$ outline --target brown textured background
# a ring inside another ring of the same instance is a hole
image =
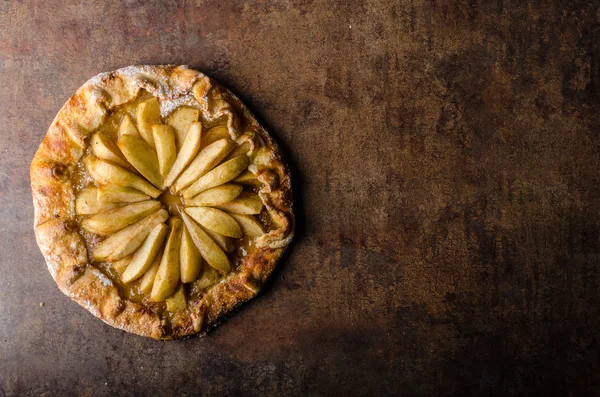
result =
[[[173,395],[496,395],[598,395],[600,391],[600,260],[600,101],[600,3],[585,1],[310,1],[128,1],[118,2],[0,1],[0,395]],[[205,338],[167,343],[150,341],[108,327],[61,294],[52,281],[34,240],[28,171],[31,158],[59,108],[80,85],[95,74],[131,64],[184,63],[202,70],[239,94],[285,148],[293,167],[299,221],[297,238],[265,292]]]

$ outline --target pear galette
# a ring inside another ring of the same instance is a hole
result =
[[[53,277],[62,291],[108,324],[141,335],[159,339],[174,339],[206,331],[228,312],[257,294],[292,238],[294,222],[289,172],[276,143],[234,95],[201,73],[183,66],[132,66],[96,76],[83,85],[58,113],[32,162],[31,175],[37,241]]]

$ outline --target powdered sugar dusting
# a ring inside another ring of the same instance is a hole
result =
[[[47,266],[52,277],[55,279],[57,278],[57,271],[56,269],[58,268],[57,263],[53,260],[51,259],[47,259],[46,262]]]
[[[81,300],[79,301],[82,306],[83,306],[91,313],[95,316],[98,317],[100,317],[99,312],[95,306],[93,305],[92,305],[91,301],[87,300]]]
[[[101,282],[106,286],[112,286],[113,284],[113,282],[103,274],[102,273],[98,273],[98,277]]]
[[[98,74],[90,79],[83,85],[89,85],[94,86],[99,84],[105,76],[109,75],[109,72],[105,72]]]
[[[164,118],[176,109],[181,106],[187,105],[193,107],[198,107],[198,103],[194,97],[190,95],[184,95],[174,98],[161,98],[160,103],[160,108],[161,116]]]
[[[163,118],[167,116],[177,108],[184,105],[197,108],[201,106],[192,94],[182,94],[181,87],[173,87],[169,75],[164,75],[160,73],[156,73],[157,66],[145,65],[133,65],[116,70],[114,73],[121,75],[125,80],[132,81],[137,87],[146,89],[151,92],[154,96],[158,96],[160,100],[160,111]],[[97,86],[101,84],[102,80],[108,77],[111,73],[105,72],[97,75],[88,80],[85,85]],[[93,91],[92,95],[99,96],[100,92]],[[94,97],[93,100],[97,100],[102,99]],[[182,65],[182,69],[188,66]]]

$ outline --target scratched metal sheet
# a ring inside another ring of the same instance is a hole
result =
[[[86,396],[119,395],[423,395],[580,395],[600,393],[599,347],[600,169],[600,32],[598,2],[565,1],[282,1],[23,1],[0,1],[0,315],[0,395]],[[48,273],[35,242],[28,173],[30,161],[49,124],[66,99],[90,77],[128,64],[185,63],[206,72],[239,95],[281,143],[293,168],[299,235],[263,294],[205,337],[166,344],[127,334],[103,324],[60,293]]]

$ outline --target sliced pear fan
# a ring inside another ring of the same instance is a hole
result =
[[[83,229],[101,235],[108,235],[113,233],[140,220],[160,208],[160,203],[152,200],[134,203],[98,214],[90,216],[89,218],[84,219],[81,223]]]
[[[92,178],[99,184],[113,184],[124,187],[129,187],[137,189],[154,198],[158,197],[161,192],[145,180],[138,176],[120,167],[102,159],[100,159],[94,156],[88,156],[83,160]]]
[[[190,198],[207,189],[221,185],[230,181],[236,177],[248,167],[249,160],[246,156],[242,155],[221,164],[204,175],[183,192],[183,197],[187,199]]]
[[[185,211],[181,211],[181,215],[193,240],[204,260],[211,266],[226,274],[230,272],[231,266],[227,257],[223,251],[202,229]]]
[[[153,228],[160,223],[163,223],[168,217],[167,211],[161,209],[155,213],[141,220],[134,224],[129,226],[110,236],[96,246],[93,252],[94,260],[99,261],[108,260],[112,262],[119,260],[135,252],[145,239]]]
[[[186,292],[192,294],[203,291],[216,283],[233,269],[227,254],[237,249],[233,239],[246,237],[257,238],[266,232],[255,215],[261,213],[264,205],[258,195],[244,190],[244,186],[259,187],[263,184],[248,169],[250,161],[248,157],[253,142],[244,141],[247,135],[234,142],[226,124],[218,124],[204,132],[200,120],[200,110],[187,106],[176,108],[161,125],[160,101],[154,96],[138,104],[134,118],[125,113],[120,122],[116,142],[111,138],[112,134],[96,130],[90,141],[92,153],[83,160],[87,170],[98,186],[85,188],[76,195],[75,208],[77,215],[84,217],[81,221],[82,230],[102,236],[108,236],[93,248],[94,261],[108,262],[124,284],[136,282],[137,290],[154,302],[166,302],[167,310],[173,312],[187,310]],[[161,208],[163,204],[156,199],[166,187],[183,196],[185,208],[177,207],[181,219],[175,215],[169,219],[169,212]],[[114,113],[111,123],[113,128],[122,113]]]
[[[173,293],[180,279],[180,263],[179,258],[182,226],[182,222],[177,218],[171,218],[171,229],[169,235],[153,286],[150,299],[156,302],[162,301]]]
[[[148,200],[151,198],[147,195],[135,189],[123,187],[111,184],[107,185],[102,185],[98,188],[97,195],[99,201],[109,203],[130,203]]]
[[[203,148],[189,166],[179,177],[175,183],[174,190],[177,192],[190,185],[206,173],[218,165],[235,147],[235,143],[229,139],[221,139]]]
[[[217,206],[231,201],[240,195],[243,189],[242,186],[230,183],[229,183],[203,191],[190,199],[185,201],[185,204],[189,206]]]
[[[128,161],[137,171],[156,187],[162,188],[163,184],[163,178],[160,172],[158,159],[155,151],[145,140],[133,135],[123,135],[118,140],[117,144]]]
[[[91,139],[90,145],[94,154],[98,157],[112,162],[127,169],[131,169],[131,166],[127,162],[125,158],[116,144],[103,132],[99,131],[94,134]]]
[[[140,247],[135,253],[129,265],[126,270],[122,275],[121,278],[124,283],[128,283],[133,281],[142,276],[150,267],[156,255],[162,247],[163,241],[169,228],[164,224],[160,224],[155,226]]]
[[[91,215],[106,211],[123,206],[124,204],[104,202],[98,200],[98,188],[94,187],[86,187],[77,194],[75,202],[75,208],[77,215]]]
[[[137,124],[139,132],[142,138],[154,149],[155,145],[152,130],[152,126],[161,123],[160,114],[160,105],[157,97],[153,97],[140,103],[137,108]]]
[[[241,214],[253,215],[260,214],[263,208],[263,204],[259,196],[256,194],[244,191],[235,199],[225,204],[217,206],[221,209],[227,212]]]
[[[198,121],[200,113],[201,112],[197,109],[186,107],[180,107],[173,111],[167,118],[166,123],[174,128],[175,132],[175,139],[177,150],[180,150],[183,144],[185,137],[192,122]]]
[[[192,122],[186,136],[181,150],[178,154],[176,159],[169,173],[165,179],[165,185],[170,186],[184,169],[190,164],[199,151],[200,147],[202,131],[202,124],[199,122]]]
[[[204,227],[222,235],[235,238],[241,238],[243,235],[242,231],[239,225],[231,216],[220,210],[208,207],[187,207],[186,211],[194,220]]]
[[[153,287],[155,278],[159,267],[162,256],[162,253],[159,252],[155,257],[151,266],[146,272],[140,279],[139,289],[142,293],[146,294],[150,293]]]
[[[175,133],[172,127],[167,125],[155,125],[153,128],[153,135],[156,147],[156,151],[158,159],[159,170],[162,176],[166,177],[176,159]]]
[[[182,237],[180,249],[180,266],[181,282],[186,283],[191,282],[197,279],[200,273],[202,265],[202,259],[199,252],[192,239],[186,227],[183,227]]]
[[[255,238],[259,237],[265,233],[261,224],[255,217],[248,215],[230,213],[229,215],[238,222],[241,227],[244,234],[245,235],[251,238]]]

